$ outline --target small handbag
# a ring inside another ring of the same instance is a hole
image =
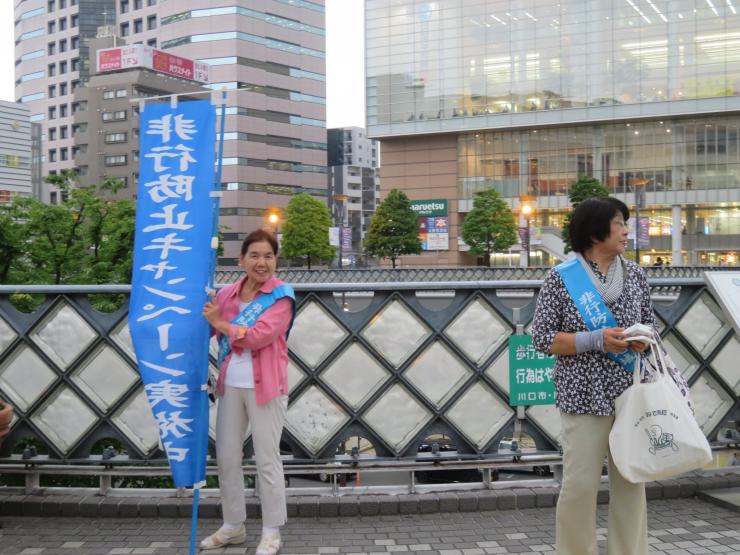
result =
[[[633,384],[615,400],[615,420],[610,433],[609,442],[611,456],[620,473],[630,482],[637,483],[663,479],[699,468],[712,461],[711,447],[696,421],[692,411],[671,375],[662,347],[654,341],[648,357],[650,365],[656,370],[648,381],[641,382],[639,368],[633,374]]]

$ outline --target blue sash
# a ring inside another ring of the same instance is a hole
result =
[[[561,276],[570,296],[589,330],[592,331],[603,328],[617,327],[617,323],[613,315],[594,286],[578,258],[574,258],[555,267]],[[607,353],[608,357],[619,364],[628,372],[633,372],[638,358],[638,354],[628,349],[620,353]]]
[[[285,297],[290,297],[293,301],[293,315],[286,334],[287,340],[295,315],[295,296],[292,287],[286,284],[281,284],[273,289],[270,293],[263,293],[251,301],[230,323],[236,325],[250,327],[254,325],[262,314],[279,300]],[[222,361],[231,353],[231,346],[227,335],[222,335],[219,341],[219,350],[217,366],[220,370]]]

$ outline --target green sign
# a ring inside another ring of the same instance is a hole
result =
[[[434,199],[430,200],[411,200],[411,207],[420,217],[425,216],[448,216],[448,203],[447,199]]]
[[[530,335],[514,335],[509,337],[510,406],[525,405],[543,405],[555,403],[555,389],[553,377],[553,371],[556,357],[545,355],[535,350]]]

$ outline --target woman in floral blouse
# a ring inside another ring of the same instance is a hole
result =
[[[649,288],[645,276],[639,265],[622,257],[627,245],[629,211],[625,204],[615,198],[593,198],[581,202],[575,210],[570,225],[570,242],[578,258],[555,267],[545,279],[537,300],[532,331],[534,345],[539,351],[556,355],[555,376],[557,403],[561,416],[564,476],[557,507],[556,522],[557,553],[561,555],[597,555],[596,514],[597,495],[605,455],[609,454],[608,436],[614,421],[614,400],[631,385],[634,364],[640,365],[639,353],[646,348],[642,343],[625,341],[624,329],[637,323],[655,326]],[[608,555],[644,555],[648,554],[645,485],[631,483],[623,479],[609,456],[610,497],[607,550]],[[573,297],[575,291],[572,271],[578,272],[577,282],[589,291]]]

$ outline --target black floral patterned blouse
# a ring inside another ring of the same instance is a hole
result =
[[[605,416],[614,414],[614,400],[632,384],[632,375],[604,353],[592,351],[570,356],[558,356],[555,366],[554,377],[556,389],[557,405],[562,412],[574,414],[588,414]],[[532,329],[533,344],[538,351],[547,353],[551,347],[556,334],[561,331],[571,333],[589,330],[572,300],[559,273],[553,268],[544,281],[537,300]],[[655,326],[655,319],[646,278],[641,268],[635,262],[627,261],[625,281],[622,293],[615,303],[607,305],[617,321],[618,327],[627,327],[639,323]],[[606,276],[600,272],[596,263],[589,262],[602,283],[606,281]]]

